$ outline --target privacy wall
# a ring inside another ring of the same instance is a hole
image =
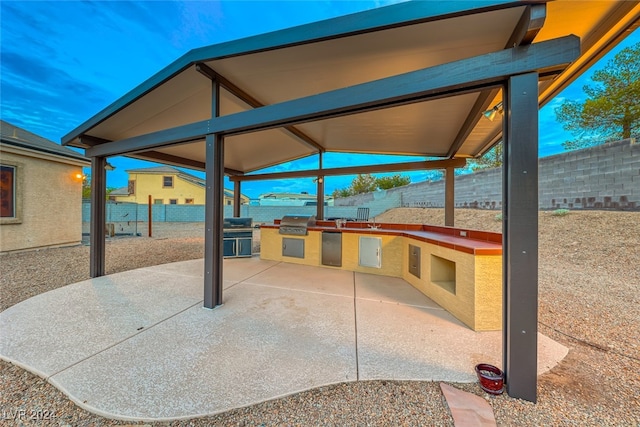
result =
[[[633,138],[589,148],[560,154],[539,159],[539,205],[541,209],[603,209],[640,210],[640,146]],[[421,182],[398,188],[339,199],[335,199],[335,205],[342,206],[378,205],[383,206],[390,205],[391,200],[401,200],[398,206],[409,207],[444,207],[444,180],[433,182]],[[455,207],[461,207],[488,209],[502,209],[502,168],[496,168],[465,175],[457,176],[455,180]]]

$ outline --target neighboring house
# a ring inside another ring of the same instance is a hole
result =
[[[317,196],[306,192],[298,193],[289,193],[284,192],[280,193],[266,193],[259,196],[259,206],[317,206]],[[333,205],[333,197],[329,196],[325,196],[325,205]]]
[[[110,200],[121,202],[131,202],[141,204],[147,204],[150,195],[154,204],[186,204],[205,205],[205,180],[189,174],[170,166],[155,167],[131,170],[126,170],[129,175],[128,186],[114,190],[109,195]],[[224,199],[226,205],[233,205],[233,191],[225,189]],[[241,195],[241,204],[248,204],[250,199],[246,196]]]
[[[82,237],[82,188],[83,178],[82,168],[90,166],[90,161],[81,154],[4,121],[0,121],[0,252],[6,252],[56,246],[62,246],[80,244]]]

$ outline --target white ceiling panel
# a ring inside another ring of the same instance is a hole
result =
[[[507,47],[529,5],[544,9],[541,2],[514,2],[497,0],[477,2],[415,2],[400,4],[326,21],[194,50],[188,53],[62,138],[66,145],[83,147],[81,136],[88,135],[110,141],[128,139],[211,119],[211,80],[196,70],[196,65],[204,63],[261,104],[270,105],[359,84],[501,50]],[[226,137],[225,166],[245,173],[313,154],[316,143],[326,151],[349,152],[472,157],[482,153],[500,137],[501,121],[488,122],[478,109],[489,108],[499,102],[500,94],[496,89],[485,102],[478,92],[297,125],[311,140],[310,145],[283,128]],[[577,1],[559,0],[547,4],[544,24],[533,43],[573,34],[581,38],[582,56],[559,76],[541,83],[540,104],[547,101],[639,24],[640,10],[639,1]],[[172,145],[154,150],[193,162],[204,162],[203,143]],[[220,115],[242,112],[251,108],[232,93],[221,90]]]

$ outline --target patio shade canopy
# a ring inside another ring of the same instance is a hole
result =
[[[63,144],[87,149],[88,157],[124,155],[136,158],[204,170],[206,158],[205,134],[212,121],[212,78],[220,83],[219,115],[224,116],[400,75],[511,48],[574,34],[581,39],[581,56],[565,70],[555,70],[547,75],[540,73],[539,106],[548,101],[636,26],[639,13],[638,2],[588,1],[524,2],[502,1],[446,2],[420,1],[399,4],[253,37],[192,50],[65,136]],[[495,106],[502,100],[501,85],[483,86],[474,91],[468,88],[439,97],[419,97],[386,108],[382,106],[345,115],[248,132],[243,130],[225,135],[224,164],[226,174],[241,175],[292,160],[323,152],[382,153],[447,158],[471,158],[480,156],[501,139],[502,120],[490,121],[482,118],[482,112]],[[171,136],[167,129],[182,129]]]
[[[107,157],[121,155],[204,170],[206,177],[204,276],[204,306],[211,309],[223,303],[223,173],[234,175],[236,195],[243,179],[260,178],[250,172],[322,152],[388,153],[420,156],[421,162],[407,162],[405,166],[446,168],[445,197],[445,224],[453,225],[453,169],[483,153],[504,137],[503,197],[503,366],[509,396],[536,401],[538,258],[538,109],[638,25],[640,2],[586,1],[476,1],[470,2],[420,1],[400,4],[232,42],[193,50],[64,137],[62,143],[83,148],[92,160],[91,278],[105,275],[105,169]],[[504,120],[486,121],[483,113],[503,102]],[[322,179],[318,179],[318,214],[322,214]],[[318,177],[325,176],[320,154]],[[427,157],[441,158],[428,166]],[[234,215],[239,217],[239,201],[234,206]],[[362,169],[346,167],[343,174]]]

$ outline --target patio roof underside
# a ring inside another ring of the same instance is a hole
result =
[[[521,44],[535,43],[571,34],[580,36],[582,56],[562,73],[540,83],[539,103],[543,105],[636,26],[639,13],[638,2],[560,1],[548,3],[494,2],[419,2],[402,4],[191,51],[63,138],[63,144],[87,148],[212,119],[212,74],[222,83],[219,115],[223,116],[360,84],[502,50]],[[411,155],[420,157],[463,158],[480,156],[501,139],[502,120],[488,121],[481,114],[503,99],[500,86],[462,92],[445,98],[418,100],[408,104],[297,124],[293,126],[225,136],[224,164],[227,170],[242,174],[322,152],[380,153]],[[206,159],[204,137],[126,153],[130,157],[204,170]]]

